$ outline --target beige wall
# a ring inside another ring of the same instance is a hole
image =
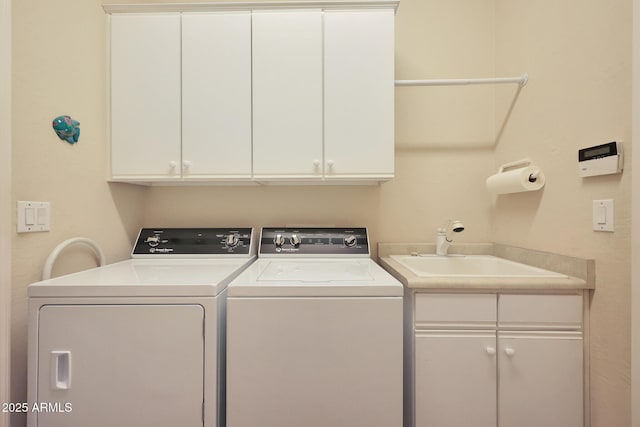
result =
[[[238,222],[256,227],[289,224],[363,225],[368,227],[373,241],[433,241],[437,230],[450,216],[463,220],[467,228],[459,240],[479,242],[489,240],[490,200],[484,192],[484,179],[493,169],[494,126],[493,121],[494,96],[491,87],[467,88],[401,88],[396,91],[396,178],[380,186],[331,186],[298,187],[276,186],[236,188],[230,187],[150,188],[145,213],[145,225],[223,225]],[[396,16],[396,79],[411,79],[463,77],[488,77],[493,75],[493,0],[439,1],[403,0]]]
[[[593,426],[630,426],[630,325],[631,139],[631,1],[607,2],[571,0],[551,1],[496,0],[496,74],[529,72],[530,82],[522,91],[496,150],[495,164],[528,156],[541,166],[548,182],[540,194],[521,194],[500,197],[491,212],[493,236],[497,242],[596,259],[596,287],[591,306],[591,410]],[[582,179],[577,175],[577,149],[616,140],[624,141],[626,159],[624,174]],[[615,233],[592,232],[591,201],[610,198],[615,200]],[[505,95],[498,90],[497,100]]]
[[[10,351],[11,263],[11,215],[12,211],[11,196],[11,56],[11,0],[0,0],[0,117],[5,118],[4,126],[0,127],[0,402],[9,402]],[[9,416],[5,413],[0,413],[0,427],[8,427]]]
[[[43,264],[48,254],[58,243],[71,237],[86,236],[96,241],[103,249],[110,263],[127,257],[135,231],[141,222],[145,189],[121,184],[108,185],[105,178],[107,154],[105,18],[99,1],[67,0],[46,1],[38,0],[13,1],[13,207],[16,200],[50,201],[52,207],[51,232],[13,235],[12,364],[12,402],[24,402],[26,398],[27,310],[27,285],[40,279]],[[94,266],[95,261],[86,249],[72,247],[61,256],[54,269],[54,275]],[[81,122],[80,142],[73,146],[59,140],[51,128],[52,118],[66,113]],[[12,426],[24,425],[24,416],[14,415]]]
[[[449,216],[464,221],[467,230],[455,239],[466,242],[496,241],[598,259],[599,289],[594,300],[594,370],[595,426],[628,425],[629,325],[628,298],[629,242],[623,237],[630,226],[628,171],[620,178],[582,182],[575,175],[576,147],[614,138],[628,138],[630,125],[629,72],[630,27],[624,24],[630,5],[566,2],[566,9],[550,1],[538,6],[523,1],[477,0],[402,0],[397,16],[396,75],[398,79],[516,76],[528,70],[532,80],[516,100],[514,111],[496,148],[496,138],[514,96],[514,87],[400,88],[396,90],[396,179],[379,186],[140,187],[105,183],[107,157],[105,20],[100,0],[22,0],[14,5],[13,195],[15,200],[45,200],[53,202],[52,232],[14,236],[12,401],[23,401],[26,396],[26,284],[38,280],[44,259],[53,247],[66,238],[82,235],[95,239],[105,250],[109,263],[127,257],[135,229],[140,226],[194,226],[308,224],[363,225],[369,227],[374,242],[434,241],[435,231]],[[501,163],[527,154],[540,162],[549,178],[543,193],[503,198],[495,205],[484,189],[484,181]],[[589,232],[589,211],[580,207],[594,198],[616,198],[617,232],[610,236]],[[568,63],[577,68],[596,41],[598,57],[608,58],[576,82],[556,79],[554,69],[565,67],[565,52],[576,57]],[[82,136],[75,147],[58,140],[49,126],[52,118],[67,113],[81,122]],[[53,274],[59,274],[93,265],[90,255],[78,248],[63,255]],[[587,34],[593,26],[603,26],[601,20],[617,29],[599,32],[602,42]],[[559,16],[542,14],[545,6],[560,9]],[[510,39],[525,38],[522,51]],[[571,221],[558,221],[564,212],[571,216]],[[24,418],[16,417],[15,427],[23,424]],[[554,49],[540,48],[544,40]],[[565,30],[573,36],[563,41]],[[609,255],[615,249],[621,256]]]
[[[640,360],[640,199],[636,190],[636,195],[632,195],[632,253],[631,257],[632,267],[632,300],[631,304],[632,310],[632,360]],[[640,113],[640,0],[633,0],[633,35],[632,98],[632,117],[638,117]],[[632,427],[640,427],[640,364],[632,362],[632,397],[631,401],[632,413]],[[634,142],[640,138],[640,121],[632,119],[632,137]],[[632,177],[632,188],[640,188],[640,174],[635,173]],[[640,170],[640,156],[633,156],[632,165],[635,170]]]

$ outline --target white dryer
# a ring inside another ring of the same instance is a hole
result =
[[[29,300],[28,423],[29,427],[99,427],[128,426],[133,427],[224,426],[225,366],[225,324],[227,284],[256,259],[252,228],[196,228],[160,229],[144,228],[140,232],[129,260],[32,284],[28,289]]]
[[[227,347],[227,427],[380,427],[401,426],[403,413],[403,286],[370,258],[367,230],[363,228],[322,229],[310,228],[264,228],[262,234],[258,260],[232,281],[228,288]]]

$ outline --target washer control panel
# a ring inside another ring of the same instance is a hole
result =
[[[224,255],[250,255],[252,251],[253,228],[142,228],[132,252],[132,257],[165,257],[169,255],[201,257]]]
[[[367,228],[314,228],[266,227],[262,229],[259,255],[291,255],[314,256],[355,256],[370,256]]]

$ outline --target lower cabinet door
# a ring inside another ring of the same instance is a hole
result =
[[[38,323],[37,402],[31,402],[42,411],[36,414],[38,427],[111,427],[115,426],[156,427],[194,427],[203,425],[203,378],[204,346],[203,329],[204,309],[199,305],[49,305],[40,308]]]
[[[528,332],[524,333],[508,332],[500,332],[499,337],[499,406],[499,427],[583,427],[583,340],[580,332]]]
[[[417,331],[415,338],[416,342],[415,365],[415,427],[496,427],[496,331]]]

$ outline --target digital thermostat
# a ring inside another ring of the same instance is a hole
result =
[[[584,177],[613,174],[622,172],[623,166],[622,142],[615,142],[579,149],[578,167],[580,176]]]

